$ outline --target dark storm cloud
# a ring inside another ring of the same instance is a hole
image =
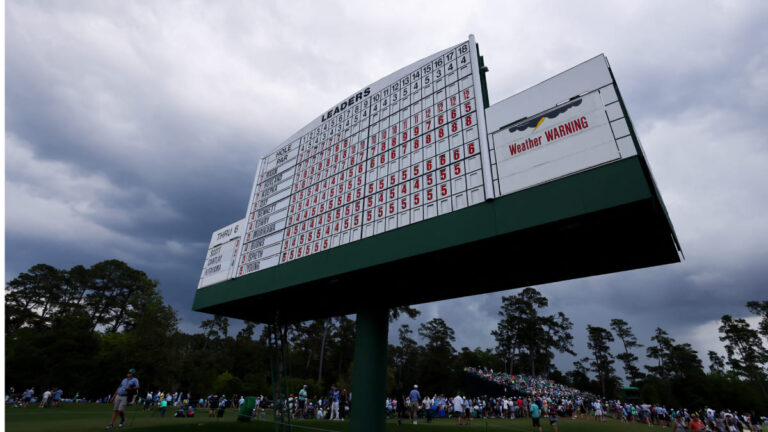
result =
[[[608,56],[687,258],[684,263],[537,287],[550,299],[550,311],[564,310],[574,321],[575,345],[581,356],[586,353],[586,324],[607,326],[612,317],[626,318],[645,344],[656,325],[666,329],[681,342],[691,341],[700,350],[718,343],[711,323],[725,313],[746,316],[745,301],[765,297],[768,235],[764,187],[768,154],[763,124],[768,114],[768,6],[760,2],[709,4],[585,2],[561,4],[486,2],[458,15],[449,4],[312,3],[39,2],[10,1],[6,9],[6,279],[41,261],[64,268],[114,258],[122,259],[159,280],[166,299],[182,314],[182,329],[192,332],[205,315],[189,311],[210,232],[243,217],[258,158],[345,96],[403,66],[475,34],[490,71],[488,79],[491,102],[498,101],[602,52]],[[495,327],[502,292],[417,306],[423,311],[418,323],[439,315],[456,329],[458,347],[494,346],[489,331]],[[566,370],[573,358],[559,355],[557,365]]]

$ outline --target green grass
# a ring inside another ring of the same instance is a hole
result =
[[[5,407],[5,424],[7,432],[80,432],[104,430],[110,419],[111,413],[111,404],[68,404],[62,408],[52,409],[41,409],[31,405],[26,409]],[[275,425],[269,420],[253,420],[247,423],[236,422],[237,411],[233,409],[228,410],[222,419],[209,418],[206,411],[202,410],[193,418],[175,418],[171,408],[164,418],[159,418],[156,412],[144,412],[131,406],[126,413],[126,427],[118,430],[170,432],[183,431],[211,432],[230,431],[275,432]],[[399,428],[393,419],[387,420],[386,432],[443,432],[456,431],[491,432],[523,432],[532,431],[530,418],[512,420],[490,419],[486,421],[481,419],[474,419],[471,426],[458,427],[453,419],[436,419],[429,425],[424,419],[415,426],[406,421]],[[623,424],[617,421],[609,420],[603,423],[586,420],[572,420],[563,418],[558,422],[559,432],[578,432],[595,431],[648,432],[648,427],[640,424]],[[339,422],[323,420],[305,420],[293,422],[293,432],[311,432],[334,431],[345,432],[349,430],[349,421]],[[548,420],[542,419],[543,431],[552,432]],[[655,431],[661,431],[661,427],[653,427]]]

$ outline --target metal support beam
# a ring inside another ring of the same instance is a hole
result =
[[[386,356],[388,341],[388,308],[366,306],[357,311],[354,356],[352,406],[352,411],[350,432],[384,432],[385,426],[385,410],[384,403],[386,396]]]

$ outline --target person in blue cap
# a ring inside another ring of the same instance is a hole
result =
[[[125,421],[125,409],[131,398],[138,393],[139,383],[138,379],[135,376],[136,370],[132,368],[128,372],[126,378],[123,379],[110,400],[110,401],[114,401],[114,408],[111,419],[111,423],[106,426],[106,429],[112,429],[116,418],[119,413],[121,420],[118,427],[123,428]]]

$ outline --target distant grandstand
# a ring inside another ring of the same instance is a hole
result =
[[[550,397],[574,399],[594,399],[595,395],[540,377],[533,377],[522,374],[508,374],[504,372],[495,372],[491,369],[480,367],[464,367],[466,396],[475,397],[479,396],[502,397],[525,397],[529,396]]]

